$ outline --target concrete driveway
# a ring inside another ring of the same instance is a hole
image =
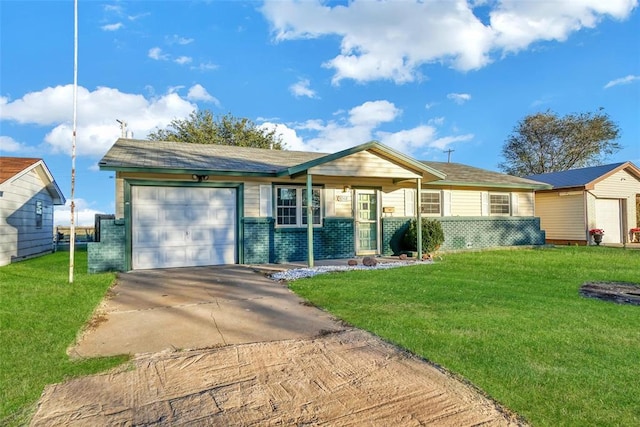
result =
[[[141,271],[121,274],[116,285],[97,313],[92,326],[71,351],[75,356],[93,356],[138,353],[131,362],[111,371],[46,386],[31,422],[32,427],[67,425],[77,427],[126,425],[155,426],[281,425],[462,426],[512,426],[524,424],[473,388],[430,364],[364,331],[344,327],[322,311],[306,305],[283,285],[268,279],[245,265]],[[161,351],[190,348],[201,348],[187,351]]]
[[[272,281],[248,266],[234,265],[152,270],[142,270],[119,274],[117,283],[99,308],[91,326],[68,352],[73,357],[88,357],[155,352],[166,350],[203,348],[235,344],[312,337],[325,332],[344,330],[343,326],[327,314],[315,308],[304,305],[302,300],[280,283]]]

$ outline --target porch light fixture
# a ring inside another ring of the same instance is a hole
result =
[[[210,178],[209,177],[208,175],[201,175],[193,174],[192,177],[193,180],[199,182],[206,181]]]

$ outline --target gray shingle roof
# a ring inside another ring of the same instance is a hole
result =
[[[476,185],[482,185],[496,187],[513,187],[536,188],[542,188],[547,187],[545,183],[533,180],[505,174],[474,167],[457,163],[452,163],[428,161],[421,161],[426,165],[446,173],[446,179],[441,181],[435,181],[428,184],[443,184],[450,183]]]
[[[585,186],[590,183],[626,163],[624,162],[605,165],[568,170],[564,171],[532,175],[528,176],[527,178],[547,183],[553,186],[553,188],[565,188]]]
[[[100,162],[101,169],[124,169],[128,168],[137,169],[170,169],[186,171],[229,172],[259,173],[271,174],[288,167],[294,166],[326,155],[326,153],[318,153],[275,150],[207,144],[196,144],[126,139],[117,140]]]
[[[257,148],[228,146],[210,144],[196,144],[128,139],[121,138],[117,140],[100,162],[101,169],[110,170],[168,170],[180,173],[196,173],[200,171],[210,174],[225,173],[274,176],[282,171],[329,155],[324,153],[261,149]],[[480,185],[498,187],[543,188],[547,186],[539,182],[455,163],[422,161],[421,164],[446,174],[446,179],[432,182],[432,184]]]

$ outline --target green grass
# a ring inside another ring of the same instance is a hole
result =
[[[433,265],[421,265],[388,270],[360,271],[323,275],[290,283],[294,291],[353,325],[370,331],[462,376],[508,408],[518,413],[534,425],[584,425],[621,426],[640,425],[640,306],[620,305],[579,296],[579,287],[586,281],[607,281],[640,282],[640,251],[598,247],[565,247],[535,250],[493,251],[445,255]]]
[[[46,385],[62,381],[68,378],[102,371],[122,363],[126,358],[101,358],[71,361],[66,354],[67,347],[72,343],[115,278],[113,274],[87,274],[87,252],[76,252],[74,284],[68,284],[69,264],[69,252],[60,252],[5,266],[0,268],[0,425],[19,425],[27,423],[36,402]]]

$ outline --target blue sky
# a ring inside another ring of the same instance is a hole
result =
[[[76,205],[80,224],[92,224],[94,212],[114,213],[114,173],[98,171],[96,164],[120,134],[118,120],[124,120],[135,138],[145,138],[149,132],[199,108],[251,119],[258,125],[277,129],[289,149],[332,152],[374,139],[422,160],[447,161],[445,150],[452,149],[452,161],[497,171],[502,145],[519,120],[530,114],[550,109],[560,114],[593,112],[602,107],[620,127],[622,150],[608,159],[613,162],[630,160],[640,165],[640,15],[637,0],[516,1],[512,0],[377,1],[367,0],[345,1],[79,1],[79,68]],[[0,0],[0,156],[43,157],[68,199],[70,192],[73,60],[73,1],[14,1]],[[69,207],[56,209],[56,223],[69,223]]]

